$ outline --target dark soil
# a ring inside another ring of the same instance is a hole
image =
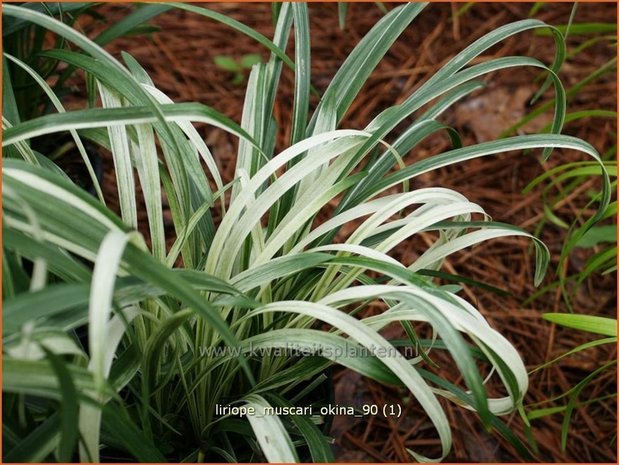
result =
[[[161,33],[119,40],[107,48],[115,54],[126,49],[147,69],[156,86],[176,101],[202,101],[240,122],[245,85],[233,85],[233,76],[215,66],[214,57],[223,54],[237,59],[247,53],[260,53],[266,60],[268,53],[247,38],[215,22],[180,11],[170,11],[152,22],[161,26]],[[527,241],[507,238],[452,256],[444,269],[508,290],[509,297],[466,287],[466,297],[479,308],[493,326],[517,346],[530,370],[591,338],[580,333],[555,327],[540,318],[541,313],[567,311],[560,294],[553,291],[526,305],[522,304],[534,292],[533,279],[534,259]],[[453,21],[452,14],[464,4],[437,3],[429,6],[395,44],[373,74],[348,113],[342,127],[363,128],[380,110],[399,102],[458,51],[497,26],[528,17],[532,4],[491,3],[477,4]],[[406,447],[438,453],[437,441],[423,412],[398,389],[384,387],[341,368],[335,373],[336,401],[345,405],[368,403],[405,405],[405,414],[399,419],[336,417],[332,430],[338,461],[410,461]],[[521,190],[538,175],[558,164],[585,159],[583,155],[557,149],[548,163],[540,163],[538,154],[511,153],[447,168],[418,179],[418,187],[434,185],[454,188],[485,208],[495,220],[514,224],[532,232],[544,217],[542,188],[524,195]],[[616,371],[610,369],[595,379],[581,395],[582,401],[612,395],[604,400],[577,408],[570,426],[566,452],[560,448],[562,413],[533,421],[533,434],[540,448],[534,461],[567,462],[616,462]],[[489,76],[486,88],[466,99],[444,115],[442,120],[456,127],[467,144],[493,139],[530,110],[527,103],[540,84],[536,70],[522,69]],[[374,3],[350,4],[345,30],[339,30],[336,4],[311,3],[313,85],[323,91],[347,55],[382,14]],[[485,432],[476,416],[444,401],[454,432],[454,446],[448,461],[517,462],[523,460],[504,439]],[[563,393],[605,362],[616,358],[616,347],[604,346],[567,358],[553,366],[533,374],[525,404],[531,406]],[[616,316],[616,273],[587,280],[574,295],[574,308],[577,313]],[[616,75],[613,71],[592,82],[570,98],[568,112],[590,109],[616,110]],[[616,56],[616,49],[603,40],[565,64],[560,75],[567,89]],[[487,52],[483,58],[528,54],[550,64],[554,51],[552,40],[529,33],[513,37]],[[586,139],[602,154],[616,144],[616,121],[590,118],[567,124],[563,132]],[[272,38],[271,5],[259,4],[214,4],[210,7],[243,22]],[[227,182],[233,175],[236,140],[221,131],[202,128]],[[294,76],[285,69],[275,111],[280,127],[277,143],[283,149],[288,136]],[[575,22],[616,22],[616,4],[581,4]],[[546,284],[555,279],[557,259],[565,238],[565,230],[547,223],[540,233],[554,257]],[[545,6],[535,17],[551,24],[566,24],[572,6],[555,2]],[[563,202],[555,213],[570,224],[587,200],[582,191]],[[449,148],[449,139],[438,135],[408,157],[411,161]],[[99,10],[110,21],[126,15],[127,5],[104,5]],[[581,270],[588,253],[580,251],[571,256],[566,264],[569,275]],[[113,170],[108,159],[104,185],[108,198],[114,198]],[[514,414],[505,421],[523,439],[523,421]],[[396,251],[397,257],[409,262],[416,250],[413,245]],[[546,114],[524,130],[538,130],[550,121]],[[589,37],[573,35],[567,40],[570,51]],[[450,361],[438,359],[446,373],[450,373]],[[539,406],[562,406],[560,401]],[[597,187],[594,178],[585,188]],[[101,26],[84,25],[87,31]]]

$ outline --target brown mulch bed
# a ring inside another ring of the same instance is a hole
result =
[[[148,36],[118,40],[108,48],[116,54],[126,49],[147,69],[156,86],[176,101],[201,101],[240,121],[245,87],[232,84],[232,75],[218,68],[213,61],[218,54],[238,58],[247,53],[260,53],[266,60],[268,53],[247,38],[219,24],[182,11],[170,11],[153,21],[162,31]],[[523,302],[534,292],[533,277],[534,260],[527,241],[507,238],[452,256],[444,269],[508,290],[507,297],[467,287],[465,296],[480,309],[493,327],[515,344],[530,369],[592,338],[577,332],[559,329],[541,320],[541,313],[567,311],[559,293],[551,292],[525,306]],[[443,3],[430,5],[395,44],[360,93],[341,127],[362,128],[382,109],[399,102],[458,51],[497,26],[528,17],[531,4],[478,4],[452,22],[452,14],[462,5]],[[544,216],[542,188],[525,195],[521,190],[539,174],[563,162],[584,159],[584,155],[557,150],[547,164],[539,163],[539,154],[509,154],[472,161],[417,178],[416,187],[435,185],[454,188],[485,208],[495,220],[514,224],[533,232]],[[336,417],[333,431],[337,461],[410,461],[406,447],[437,453],[437,441],[422,411],[411,401],[400,419]],[[487,80],[488,87],[459,103],[441,118],[461,132],[465,145],[492,139],[528,111],[527,103],[539,84],[536,70],[520,70],[493,74]],[[533,421],[533,433],[539,446],[535,460],[563,462],[616,462],[616,397],[578,408],[571,422],[567,451],[560,450],[561,413]],[[339,30],[336,4],[311,4],[313,84],[322,91],[354,46],[382,14],[374,3],[350,4],[345,31]],[[454,446],[448,461],[522,461],[506,441],[484,431],[476,416],[444,401],[453,428]],[[537,404],[568,390],[597,367],[616,357],[616,347],[604,346],[565,359],[560,363],[532,375],[525,405]],[[336,372],[336,400],[342,404],[374,403],[379,404],[403,403],[405,391],[384,387],[344,369]],[[578,313],[616,316],[616,273],[587,280],[574,296],[574,307]],[[592,108],[616,110],[616,75],[611,73],[583,88],[570,102],[569,112]],[[528,33],[513,37],[485,53],[485,58],[515,55],[532,55],[549,64],[554,50],[550,39]],[[567,89],[615,56],[616,50],[603,41],[564,65],[561,77]],[[601,154],[616,144],[616,121],[590,118],[567,124],[563,132],[588,140]],[[241,21],[272,38],[271,5],[267,4],[213,4],[209,7]],[[275,110],[279,122],[278,147],[284,148],[288,135],[294,78],[291,72],[284,70]],[[223,132],[208,129],[205,137],[229,182],[233,175],[236,141]],[[576,22],[616,21],[616,4],[581,4]],[[552,282],[566,231],[547,223],[540,233],[554,257],[546,283]],[[593,382],[581,395],[583,401],[616,393],[616,372],[610,369]],[[549,4],[535,16],[552,24],[566,24],[570,13],[569,4]],[[446,150],[450,140],[437,135],[409,156],[409,161]],[[581,194],[562,203],[556,213],[571,223],[587,198]],[[126,14],[127,6],[105,5],[100,9],[110,21]],[[567,264],[569,273],[580,271],[587,255],[573,253]],[[416,253],[413,246],[396,250],[397,257],[408,263]],[[522,420],[514,414],[505,420],[522,437]],[[113,198],[113,171],[107,169],[107,194]],[[550,120],[544,116],[526,129],[538,130]],[[568,38],[570,50],[586,39],[581,35]],[[596,187],[595,179],[586,188]]]

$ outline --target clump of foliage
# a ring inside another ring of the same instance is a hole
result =
[[[564,451],[567,445],[570,423],[575,410],[580,407],[616,396],[616,392],[594,398],[583,400],[581,395],[586,388],[606,371],[610,369],[616,369],[617,362],[616,358],[601,364],[568,390],[529,409],[526,415],[528,425],[535,420],[551,415],[563,414],[563,418],[561,430],[561,447]],[[597,316],[569,313],[546,313],[542,317],[548,321],[564,327],[603,337],[581,344],[536,368],[533,372],[544,369],[559,362],[563,359],[598,346],[610,344],[617,345],[617,319]],[[557,406],[547,407],[542,406],[551,402],[561,404]],[[532,446],[537,447],[534,441]]]
[[[532,181],[525,189],[526,193],[543,184],[544,217],[537,227],[538,232],[548,223],[566,231],[566,238],[563,244],[556,273],[558,278],[532,295],[525,303],[529,303],[558,288],[569,313],[560,312],[542,314],[543,319],[551,323],[585,333],[602,337],[576,346],[535,368],[533,373],[557,364],[564,359],[600,346],[617,343],[617,319],[601,316],[575,313],[573,298],[588,279],[595,279],[617,271],[617,200],[613,197],[595,216],[587,217],[588,213],[605,193],[587,187],[593,178],[608,174],[612,191],[616,192],[617,182],[616,143],[601,155],[603,165],[589,161],[566,163],[549,170]],[[581,393],[607,371],[616,369],[617,362],[615,358],[602,363],[567,390],[542,402],[528,406],[525,422],[530,443],[536,449],[537,445],[530,431],[531,422],[547,416],[561,414],[563,418],[560,436],[561,449],[565,450],[568,442],[570,424],[576,409],[617,396],[615,392],[584,400]],[[576,3],[567,25],[556,26],[565,34],[581,35],[587,38],[567,52],[567,58],[572,59],[586,52],[591,46],[603,42],[613,51],[616,47],[616,35],[606,35],[617,31],[615,23],[585,23],[576,21]],[[566,92],[568,99],[576,99],[585,86],[596,82],[610,72],[616,72],[616,56],[596,69]],[[558,206],[583,192],[587,201],[571,224],[555,212]],[[566,123],[575,122],[585,118],[604,119],[617,119],[617,113],[614,109],[592,108],[566,114]],[[569,262],[573,254],[590,251],[588,259],[577,272],[570,272]],[[548,101],[517,124],[515,128],[539,115]],[[537,4],[530,13],[534,15],[543,4]]]
[[[424,3],[404,4],[390,11],[368,32],[334,76],[310,119],[311,63],[307,4],[293,3],[277,9],[273,41],[233,20],[198,6],[178,4],[172,6],[223,22],[270,49],[270,60],[251,67],[241,125],[200,103],[175,104],[157,89],[137,61],[125,52],[122,63],[73,28],[41,12],[9,4],[2,7],[6,20],[33,23],[54,33],[73,47],[43,51],[42,56],[85,71],[95,80],[90,101],[99,95],[102,107],[55,113],[21,121],[10,120],[16,107],[5,107],[3,179],[4,451],[6,461],[135,459],[141,461],[299,461],[299,451],[306,446],[314,462],[333,460],[327,438],[309,417],[216,416],[216,404],[248,405],[262,413],[266,407],[295,404],[324,378],[325,369],[335,362],[383,383],[406,386],[436,428],[444,458],[451,449],[451,430],[438,395],[477,413],[482,423],[517,441],[498,418],[521,407],[529,377],[518,353],[453,286],[438,286],[431,276],[449,255],[484,241],[507,236],[531,237],[537,253],[535,284],[541,283],[549,259],[546,247],[524,230],[492,221],[482,208],[455,191],[436,186],[409,190],[409,182],[420,175],[464,160],[539,147],[547,157],[553,147],[576,149],[600,160],[593,147],[581,140],[559,134],[565,115],[565,92],[556,74],[566,54],[561,33],[551,27],[557,52],[550,67],[530,57],[505,57],[469,64],[491,47],[516,34],[549,26],[534,19],[501,26],[464,49],[402,102],[381,112],[364,129],[337,129],[368,76],[401,33],[426,8]],[[494,70],[533,66],[549,73],[542,90],[554,85],[556,104],[551,134],[518,136],[467,147],[438,119],[453,103],[484,86],[479,79]],[[76,140],[86,139],[112,152],[120,205],[120,217],[70,181],[61,169],[31,148],[36,137],[68,130]],[[449,352],[463,379],[457,386],[438,376],[426,352],[407,360],[379,330],[393,323],[401,325],[413,345]],[[234,182],[224,186],[217,162],[191,122],[206,122],[240,138]],[[283,65],[295,70],[295,89],[289,148],[275,154],[274,102]],[[455,145],[452,150],[411,163],[403,156],[436,131],[448,131]],[[388,253],[420,232],[435,232],[435,242],[410,263],[400,263]],[[43,78],[20,58],[6,57],[25,70],[52,101],[59,99]],[[138,233],[137,186],[144,194],[149,233],[147,239]],[[505,396],[489,399],[482,368],[489,368],[505,390]],[[164,227],[162,197],[169,202],[174,225],[171,248]],[[313,352],[313,356],[258,354],[254,350],[284,348]],[[362,317],[360,311],[374,301],[388,308],[378,316]],[[331,203],[338,205],[328,220],[316,225],[315,217]],[[284,53],[293,29],[295,61]],[[429,323],[434,337],[425,341],[417,331]],[[605,209],[609,199],[607,181],[600,202]],[[429,460],[419,451],[409,451],[416,460]],[[354,226],[346,237],[336,236],[348,225]]]
[[[545,320],[567,328],[602,337],[576,346],[535,368],[535,372],[557,364],[565,358],[606,344],[617,345],[617,319],[596,315],[574,313],[573,297],[587,279],[596,279],[617,271],[617,228],[616,224],[617,204],[616,198],[612,198],[601,213],[587,219],[586,213],[605,194],[592,190],[587,190],[588,202],[572,224],[568,224],[552,211],[556,204],[583,189],[584,184],[604,173],[609,175],[612,189],[616,192],[617,162],[604,160],[602,169],[598,163],[578,162],[564,164],[548,171],[531,182],[527,187],[526,192],[545,182],[543,194],[547,221],[567,231],[557,270],[558,278],[531,296],[527,301],[533,301],[558,287],[566,307],[571,313],[548,313],[541,315]],[[581,393],[606,371],[616,369],[616,358],[601,364],[566,391],[539,404],[529,407],[527,414],[527,423],[550,415],[563,414],[561,433],[561,446],[564,451],[567,445],[569,429],[574,411],[578,408],[616,396],[616,392],[583,401]],[[571,255],[579,250],[591,250],[590,255],[580,270],[570,274],[566,265]],[[615,155],[616,145],[602,157],[606,159]],[[553,189],[558,191],[553,197],[549,194]],[[558,406],[544,407],[551,403],[558,403]]]

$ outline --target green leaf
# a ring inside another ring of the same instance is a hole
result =
[[[569,35],[576,35],[599,34],[611,34],[616,33],[617,27],[615,23],[588,22],[590,23],[578,23],[559,25],[554,26],[562,33],[565,34],[569,27]],[[550,31],[546,30],[536,30],[534,34],[541,36],[547,36],[551,35]]]
[[[617,243],[617,225],[606,225],[604,226],[595,226],[588,230],[578,241],[575,245],[576,247],[587,248],[591,248],[603,243]]]
[[[330,254],[322,253],[303,253],[274,258],[259,266],[256,266],[242,273],[237,274],[231,282],[241,290],[248,291],[254,288],[289,275],[293,275],[307,269],[312,268],[333,258]]]
[[[73,455],[78,438],[78,430],[77,426],[78,412],[78,394],[70,374],[61,358],[56,355],[43,346],[42,348],[58,378],[62,401],[60,412],[61,422],[60,420],[61,436],[60,443],[58,449],[58,461],[67,463],[72,462]]]
[[[546,320],[558,324],[562,326],[601,335],[617,337],[617,320],[609,318],[587,315],[581,315],[566,313],[546,313],[541,316]]]
[[[219,55],[214,57],[214,61],[217,66],[224,70],[233,72],[240,71],[242,68],[236,60],[229,56]]]
[[[291,145],[296,143],[305,138],[305,133],[307,121],[307,116],[309,108],[311,65],[310,36],[308,12],[307,4],[301,3],[292,3],[295,33],[295,88],[293,110],[293,117],[291,139]]]
[[[142,4],[136,11],[116,22],[99,34],[93,41],[102,46],[109,43],[117,38],[128,35],[133,32],[140,26],[144,26],[147,21],[171,9],[171,7],[166,5],[148,4]]]
[[[3,118],[6,118],[12,125],[17,124],[20,122],[19,110],[15,98],[15,94],[13,89],[11,77],[8,64],[6,60],[7,56],[3,53],[2,62],[2,98]]]
[[[59,442],[60,436],[61,419],[58,413],[53,413],[23,439],[14,447],[8,451],[4,451],[3,459],[6,463],[43,462],[52,452]]]
[[[346,2],[338,2],[338,22],[339,26],[342,31],[345,29],[347,10],[348,12],[348,3]]]
[[[145,435],[126,413],[110,401],[103,410],[103,427],[135,457],[137,461],[155,463],[167,463],[165,456],[159,450]]]

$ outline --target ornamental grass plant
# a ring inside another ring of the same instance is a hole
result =
[[[5,23],[32,23],[57,36],[62,47],[41,51],[40,57],[80,70],[90,81],[86,107],[67,112],[47,80],[25,61],[5,51],[4,59],[28,75],[53,104],[56,111],[23,120],[10,80],[3,81],[3,440],[5,461],[223,461],[333,461],[324,417],[259,415],[272,407],[302,406],[319,401],[327,370],[334,362],[385,384],[405,386],[427,415],[441,444],[441,455],[427,457],[422,450],[410,450],[411,459],[423,461],[444,459],[451,449],[451,430],[439,396],[477,414],[482,425],[507,437],[526,455],[526,450],[500,417],[521,409],[529,378],[518,351],[460,293],[460,286],[436,284],[444,260],[452,254],[485,241],[510,236],[529,237],[536,253],[535,284],[542,282],[550,255],[543,243],[522,229],[493,221],[481,207],[455,191],[438,186],[415,189],[415,177],[449,165],[507,152],[540,149],[545,159],[555,147],[579,150],[598,163],[604,181],[598,217],[608,208],[610,194],[609,178],[596,150],[585,141],[560,134],[566,113],[565,92],[557,73],[566,55],[562,32],[534,18],[504,25],[467,46],[400,103],[383,110],[365,128],[339,128],[343,117],[390,46],[427,6],[422,3],[403,4],[389,11],[361,40],[321,94],[320,103],[311,112],[312,83],[308,5],[295,2],[274,10],[275,37],[269,39],[237,21],[203,7],[186,4],[161,4],[159,9],[176,8],[220,22],[248,36],[272,52],[267,62],[253,65],[247,82],[242,121],[234,122],[204,103],[175,103],[156,87],[140,64],[127,52],[119,59],[54,15],[17,5],[2,5]],[[546,73],[538,95],[553,87],[555,108],[550,133],[516,136],[464,147],[457,133],[439,119],[458,100],[484,87],[483,78],[494,71],[531,66]],[[37,137],[68,131],[80,152],[86,141],[112,153],[121,215],[108,208],[102,195],[93,196],[75,184],[50,158],[34,149]],[[547,29],[555,40],[555,60],[548,65],[525,55],[479,60],[485,51],[512,36]],[[239,138],[234,181],[224,184],[216,158],[192,123],[206,123]],[[282,67],[294,69],[295,89],[288,147],[276,154],[274,106]],[[451,137],[453,149],[415,162],[408,156],[425,138],[443,130]],[[433,232],[435,240],[410,263],[397,262],[388,253],[422,232]],[[390,325],[400,325],[420,355],[407,359],[380,331]],[[460,385],[445,380],[431,359],[431,350],[449,353],[462,378]],[[251,408],[257,415],[219,415],[221,405]],[[144,198],[148,234],[139,234],[139,195]],[[492,398],[485,387],[490,380],[501,384],[505,393]],[[163,202],[169,203],[174,231],[165,230]],[[378,301],[385,311],[366,317],[361,310]],[[317,223],[316,216],[335,203],[330,219]],[[419,329],[429,325],[433,336],[425,338]],[[294,56],[285,54],[289,40],[294,42]]]

